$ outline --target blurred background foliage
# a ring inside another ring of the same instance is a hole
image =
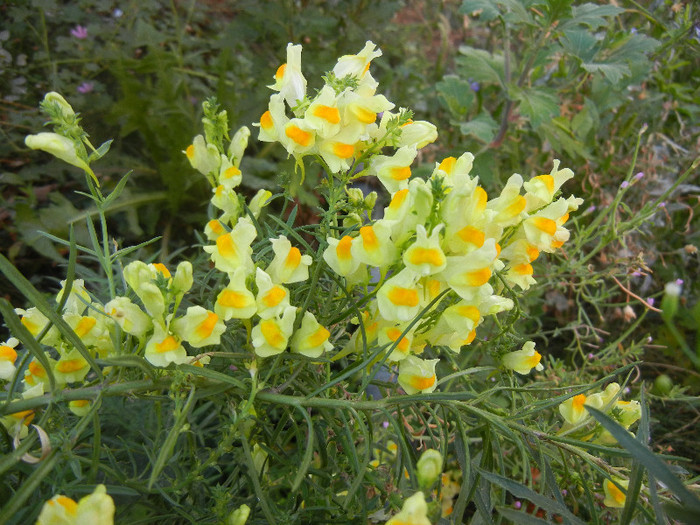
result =
[[[375,42],[385,53],[372,67],[388,98],[436,124],[442,135],[419,159],[429,173],[435,161],[470,150],[476,155],[474,171],[487,189],[500,187],[516,171],[527,177],[549,172],[554,157],[577,174],[567,191],[587,199],[578,216],[572,246],[559,256],[537,261],[536,278],[544,283],[523,299],[522,334],[534,334],[551,356],[551,380],[560,385],[600,379],[618,366],[644,359],[630,385],[656,381],[649,395],[661,410],[651,409],[656,449],[692,458],[688,468],[700,470],[696,444],[700,419],[697,402],[700,374],[695,356],[700,355],[700,260],[700,182],[697,169],[654,211],[648,207],[690,167],[700,151],[700,11],[693,1],[655,0],[644,2],[621,0],[613,4],[564,0],[485,0],[403,1],[335,0],[226,1],[162,0],[8,1],[0,5],[0,166],[0,250],[41,289],[50,289],[63,274],[64,251],[40,232],[67,238],[69,225],[75,226],[78,244],[86,244],[85,215],[93,212],[75,192],[84,186],[78,171],[24,147],[24,136],[42,127],[37,103],[48,90],[60,91],[81,114],[95,144],[114,137],[111,152],[96,168],[107,189],[133,168],[127,188],[110,213],[111,231],[121,246],[161,236],[140,255],[164,258],[183,250],[186,256],[205,220],[209,188],[181,154],[200,128],[201,101],[215,94],[234,126],[256,123],[271,93],[267,88],[289,42],[304,44],[302,67],[311,88],[339,56],[360,50],[367,39]],[[294,169],[278,147],[252,142],[243,167],[245,192],[273,186]],[[296,221],[313,221],[318,197],[313,185],[320,174],[310,173],[295,198],[301,206]],[[673,316],[662,316],[645,305],[660,306],[665,283],[679,281],[681,293]],[[0,282],[2,293],[19,302],[8,282]],[[623,343],[615,343],[624,332],[630,337]]]

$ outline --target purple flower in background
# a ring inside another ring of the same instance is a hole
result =
[[[115,18],[119,18],[123,15],[123,11],[120,9],[118,8],[113,11],[112,16]]]
[[[684,284],[684,280],[679,278],[680,279],[676,279],[675,284],[679,286],[682,286]]]
[[[78,24],[75,28],[71,29],[70,34],[74,37],[78,39],[86,39],[88,36],[88,32],[86,27],[79,25]]]
[[[639,180],[644,177],[644,173],[642,172],[638,172],[634,177],[635,180]]]
[[[470,88],[473,90],[471,91],[478,92],[480,89],[480,85],[478,82],[474,81],[472,82],[470,82]]]
[[[623,181],[620,186],[621,189],[627,188],[629,186],[629,182],[627,181]]]
[[[94,88],[94,84],[91,82],[84,82],[77,87],[77,91],[82,94],[86,94],[92,92]]]
[[[648,305],[653,306],[655,302],[655,299],[652,297],[648,297],[646,301]]]

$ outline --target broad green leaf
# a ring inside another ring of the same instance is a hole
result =
[[[494,138],[498,129],[498,124],[488,112],[484,111],[473,119],[466,123],[460,125],[460,131],[466,135],[473,135],[478,139],[486,143],[490,143]]]
[[[470,83],[455,75],[447,75],[441,81],[436,84],[440,102],[455,116],[462,117],[466,115],[474,100],[474,93],[470,87]]]
[[[460,66],[461,77],[482,83],[499,84],[504,85],[504,59],[502,55],[494,55],[482,49],[476,49],[469,46],[460,46],[459,51],[463,56],[457,59]]]
[[[519,109],[521,114],[528,118],[533,128],[537,129],[542,123],[547,122],[559,115],[559,103],[553,91],[545,88],[522,88],[511,85],[508,90],[511,97],[519,102]]]
[[[490,0],[464,0],[459,9],[460,13],[472,16],[478,12],[480,19],[487,22],[499,17],[499,11],[497,2]]]
[[[629,68],[626,64],[619,62],[583,62],[582,67],[590,73],[601,73],[611,84],[617,84],[624,76],[628,76],[631,73]]]
[[[588,31],[579,29],[565,31],[560,41],[564,49],[585,62],[592,60],[595,55],[597,39]]]
[[[572,8],[572,16],[571,20],[565,22],[562,28],[585,25],[594,30],[609,23],[607,17],[615,16],[625,11],[625,9],[611,5],[598,5],[591,3],[586,3]]]

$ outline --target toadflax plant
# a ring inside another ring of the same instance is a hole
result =
[[[84,170],[100,229],[88,218],[93,247],[55,239],[70,247],[68,274],[53,305],[4,259],[0,267],[33,304],[15,311],[2,299],[1,311],[14,337],[1,346],[0,376],[7,386],[1,411],[6,458],[0,468],[11,475],[1,485],[10,502],[0,513],[0,521],[51,523],[104,523],[323,522],[334,520],[398,524],[436,523],[442,518],[458,523],[477,513],[488,522],[499,514],[513,520],[513,498],[527,499],[544,512],[574,524],[625,505],[627,491],[647,495],[638,473],[631,476],[616,445],[643,414],[642,403],[622,400],[623,388],[611,379],[630,365],[589,385],[560,385],[556,358],[547,359],[516,330],[528,289],[537,285],[533,264],[541,255],[559,251],[571,234],[566,226],[583,201],[560,190],[574,174],[554,159],[549,173],[528,178],[514,173],[498,195],[489,196],[472,172],[472,154],[441,159],[426,178],[411,173],[420,151],[438,138],[436,128],[380,95],[369,65],[382,53],[369,41],[358,54],[343,56],[312,92],[301,70],[301,46],[288,44],[287,61],[275,72],[269,106],[256,125],[260,141],[280,144],[295,160],[298,173],[318,168],[324,175],[317,189],[324,203],[314,224],[296,224],[289,181],[277,195],[263,189],[250,198],[236,190],[245,174],[244,154],[251,132],[246,126],[231,135],[227,115],[213,99],[204,103],[203,130],[184,151],[192,166],[211,183],[210,219],[203,229],[201,255],[188,262],[126,260],[141,246],[122,248],[109,235],[104,211],[126,185],[126,177],[107,195],[91,165],[108,151],[109,143],[93,149],[71,106],[57,93],[48,93],[42,105],[55,131],[28,136],[26,142]],[[100,264],[103,279],[75,279],[77,253]],[[389,204],[379,210],[377,193],[364,194],[356,181],[377,178]],[[523,378],[535,370],[537,382]]]

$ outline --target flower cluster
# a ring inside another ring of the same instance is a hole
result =
[[[224,152],[222,140],[226,124],[226,112],[217,112],[215,106],[207,103],[205,107],[205,132],[208,137],[197,136],[185,152],[193,167],[208,178],[213,187],[212,208],[219,213],[207,223],[204,233],[212,244],[204,247],[216,269],[228,275],[228,284],[217,292],[213,315],[222,323],[234,319],[256,322],[251,331],[251,342],[256,355],[263,358],[283,353],[289,346],[292,351],[315,359],[333,347],[329,341],[330,331],[319,323],[313,313],[304,311],[298,329],[293,329],[297,323],[297,308],[291,304],[290,284],[303,282],[308,279],[312,259],[310,255],[304,254],[284,235],[269,240],[275,257],[265,265],[254,259],[251,245],[259,235],[251,218],[257,218],[271,196],[269,191],[261,190],[248,202],[234,190],[242,181],[242,173],[239,167],[250,133],[247,127],[240,128]],[[251,216],[245,214],[246,207]]]
[[[495,293],[504,288],[495,277],[496,272],[507,285],[526,289],[534,283],[532,262],[543,252],[554,252],[570,237],[565,225],[570,212],[576,210],[583,201],[574,197],[554,199],[563,184],[574,175],[570,169],[560,169],[558,160],[549,174],[541,175],[525,182],[519,174],[512,175],[500,195],[491,199],[471,174],[473,156],[469,153],[438,162],[428,180],[412,176],[411,167],[419,150],[438,136],[432,123],[401,120],[404,110],[392,115],[393,104],[376,92],[377,84],[369,71],[370,61],[381,54],[370,41],[358,54],[341,57],[316,96],[309,99],[301,67],[301,46],[288,45],[287,63],[278,69],[268,111],[260,118],[260,141],[279,141],[296,159],[314,154],[330,173],[347,173],[339,179],[348,181],[347,174],[362,167],[361,174],[376,176],[392,197],[380,220],[364,224],[355,220],[347,221],[345,235],[327,237],[323,258],[332,270],[344,278],[348,287],[363,285],[367,291],[374,285],[374,297],[358,323],[362,323],[348,345],[357,351],[373,343],[390,346],[389,362],[399,362],[399,382],[407,393],[430,392],[436,388],[435,360],[417,358],[426,345],[447,347],[456,352],[474,340],[477,326],[488,316],[512,308],[514,302]],[[525,372],[522,364],[515,369],[522,374],[539,365],[539,356],[532,348],[526,357],[533,363]],[[370,282],[373,275],[381,275],[380,283]],[[285,102],[295,117],[287,118]],[[389,147],[394,151],[391,155],[380,154]]]
[[[621,389],[618,383],[612,382],[602,391],[589,395],[579,394],[568,399],[559,405],[559,411],[564,421],[562,432],[574,432],[579,439],[607,445],[618,443],[608,430],[597,424],[591,428],[593,421],[585,407],[589,406],[602,411],[606,413],[623,427],[627,429],[641,417],[641,405],[637,400],[625,401],[621,399]]]

